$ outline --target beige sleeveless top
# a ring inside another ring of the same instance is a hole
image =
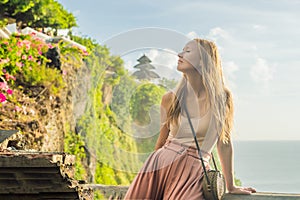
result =
[[[214,120],[211,109],[209,109],[209,110],[205,115],[200,118],[197,117],[191,118],[191,121],[195,130],[198,142],[201,150],[211,153],[212,150],[217,141],[219,136],[217,132],[215,120]],[[170,131],[167,140],[174,141],[190,146],[196,147],[196,146],[188,119],[187,117],[181,114],[178,121],[178,125],[172,124],[170,124]]]

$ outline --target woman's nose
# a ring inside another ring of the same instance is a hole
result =
[[[181,53],[178,53],[178,57],[182,58],[183,56],[183,52],[179,52]]]

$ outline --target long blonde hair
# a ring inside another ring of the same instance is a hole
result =
[[[213,116],[217,123],[217,130],[220,134],[220,138],[224,143],[228,143],[230,140],[231,131],[233,127],[233,114],[234,112],[232,95],[229,89],[225,86],[221,63],[218,52],[217,47],[213,42],[206,40],[196,38],[198,39],[193,39],[197,42],[200,53],[200,69],[198,68],[200,74],[202,74],[202,79],[208,99],[208,103],[211,107],[213,114]],[[172,123],[178,124],[178,118],[181,111],[181,106],[184,100],[184,92],[186,88],[187,82],[185,75],[177,86],[175,90],[170,108],[167,113],[167,124]]]

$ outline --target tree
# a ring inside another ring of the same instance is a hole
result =
[[[125,73],[121,78],[119,84],[114,87],[113,91],[112,100],[110,106],[112,111],[117,114],[116,117],[116,121],[118,125],[119,128],[123,131],[127,133],[131,133],[132,132],[131,128],[131,124],[132,120],[130,114],[130,101],[133,93],[137,85],[137,84],[132,77],[127,74],[129,73]]]
[[[174,89],[176,86],[178,82],[179,81],[177,81],[174,79],[168,79],[164,77],[163,78],[159,80],[159,84],[168,89]]]
[[[0,0],[0,27],[3,26],[5,26],[8,21],[15,20],[15,15],[19,13],[23,13],[34,7],[36,0],[17,0],[13,1],[5,0]]]
[[[137,79],[144,80],[150,80],[155,78],[159,78],[159,75],[151,70],[155,69],[155,67],[149,63],[151,63],[151,60],[146,56],[144,55],[138,59],[139,64],[135,65],[136,66],[132,67],[140,70],[133,73],[134,74],[132,75],[137,77]]]
[[[27,26],[34,28],[43,28],[50,27],[56,29],[70,29],[75,26],[77,26],[75,17],[70,13],[64,9],[62,5],[54,0],[9,0],[0,0],[0,10],[2,15],[0,21],[5,22],[7,22],[7,19],[14,19],[17,24],[18,28],[23,28]]]
[[[165,89],[156,85],[152,83],[147,83],[147,82],[143,84],[142,84],[138,87],[136,89],[134,94],[132,94],[131,103],[131,115],[134,121],[138,124],[145,125],[145,124],[149,124],[151,119],[149,115],[151,110],[150,109],[154,106],[159,107],[162,96],[165,92]]]

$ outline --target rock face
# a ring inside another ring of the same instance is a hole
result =
[[[47,87],[43,85],[27,85],[21,82],[15,82],[16,88],[14,91],[14,98],[20,106],[16,107],[16,102],[13,103],[8,100],[0,109],[0,130],[18,130],[20,131],[0,144],[0,149],[9,149],[61,152],[64,150],[64,136],[67,131],[75,131],[76,120],[84,111],[85,105],[87,101],[87,94],[89,86],[89,71],[85,64],[82,62],[78,64],[68,58],[69,61],[62,64],[61,68],[64,72],[63,77],[66,84],[64,88],[56,95],[51,95]]]

